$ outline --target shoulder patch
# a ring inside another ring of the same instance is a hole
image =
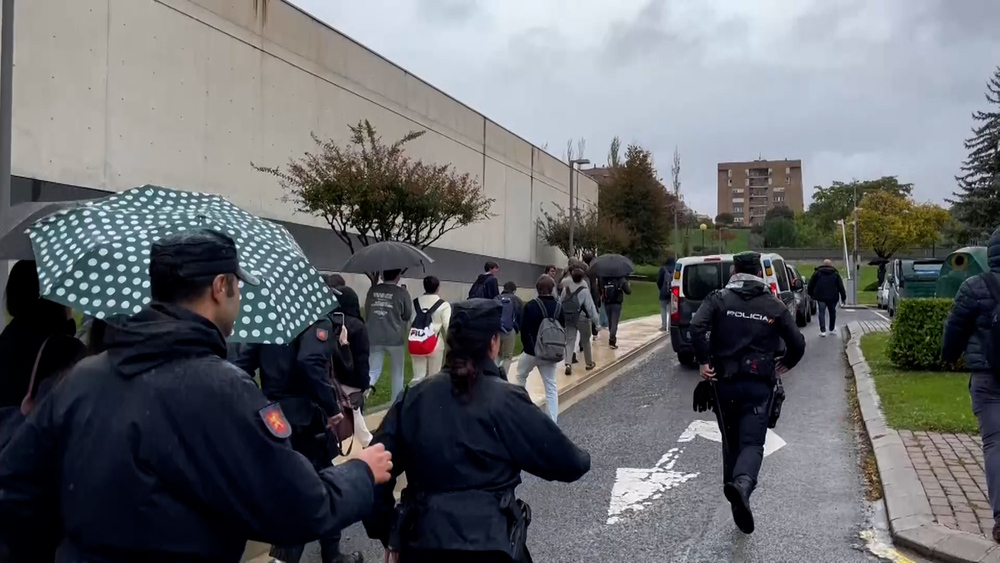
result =
[[[273,436],[283,439],[288,438],[291,434],[291,428],[278,403],[273,403],[257,411],[268,430]]]
[[[315,332],[317,339],[321,342],[326,342],[328,338],[329,334],[327,330],[323,328],[317,328]]]

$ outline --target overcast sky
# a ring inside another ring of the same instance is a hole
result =
[[[973,109],[985,109],[985,83],[1000,61],[999,0],[520,0],[369,0],[365,2],[293,0],[297,5],[532,142],[561,157],[568,138],[586,138],[586,157],[597,163],[606,162],[608,145],[614,134],[652,150],[661,176],[668,182],[673,149],[678,145],[682,159],[682,191],[689,206],[713,215],[716,208],[716,163],[725,160],[802,158],[807,205],[814,185],[893,174],[916,185],[917,199],[941,201],[953,192]]]

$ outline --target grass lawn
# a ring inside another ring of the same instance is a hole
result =
[[[646,282],[636,281],[631,283],[633,292],[631,296],[626,296],[622,314],[622,321],[659,314],[659,300],[657,288],[655,282]],[[383,365],[383,370],[374,393],[370,396],[367,402],[368,408],[388,403],[391,397],[391,378],[390,361],[387,356]],[[412,360],[407,350],[404,362],[404,381],[408,385],[412,378]],[[523,347],[519,337],[516,341],[514,353],[516,357],[523,352]]]
[[[893,366],[888,359],[885,348],[890,334],[883,332],[863,335],[861,342],[862,352],[871,368],[883,410],[890,428],[918,431],[931,431],[955,433],[978,433],[978,423],[972,412],[970,395],[968,389],[969,378],[967,374],[940,372],[906,371]]]

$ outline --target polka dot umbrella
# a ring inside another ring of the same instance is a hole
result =
[[[229,234],[236,242],[242,267],[261,280],[260,286],[243,288],[241,292],[241,314],[235,325],[232,341],[283,344],[291,341],[317,319],[335,307],[336,299],[290,234],[281,226],[248,213],[220,196],[145,186],[89,202],[78,207],[58,212],[34,223],[28,230],[38,269],[41,295],[97,318],[135,314],[150,301],[149,252],[152,243],[166,235],[190,229],[208,228]]]

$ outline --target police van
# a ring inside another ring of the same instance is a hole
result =
[[[732,275],[733,263],[733,254],[714,255],[682,258],[677,260],[671,282],[670,333],[672,348],[677,354],[679,362],[684,365],[694,366],[696,362],[691,337],[690,326],[692,318],[704,299],[712,292],[725,286]],[[761,268],[765,282],[776,297],[783,302],[794,318],[796,311],[795,291],[801,289],[802,280],[793,280],[788,274],[785,260],[777,253],[761,253]]]

